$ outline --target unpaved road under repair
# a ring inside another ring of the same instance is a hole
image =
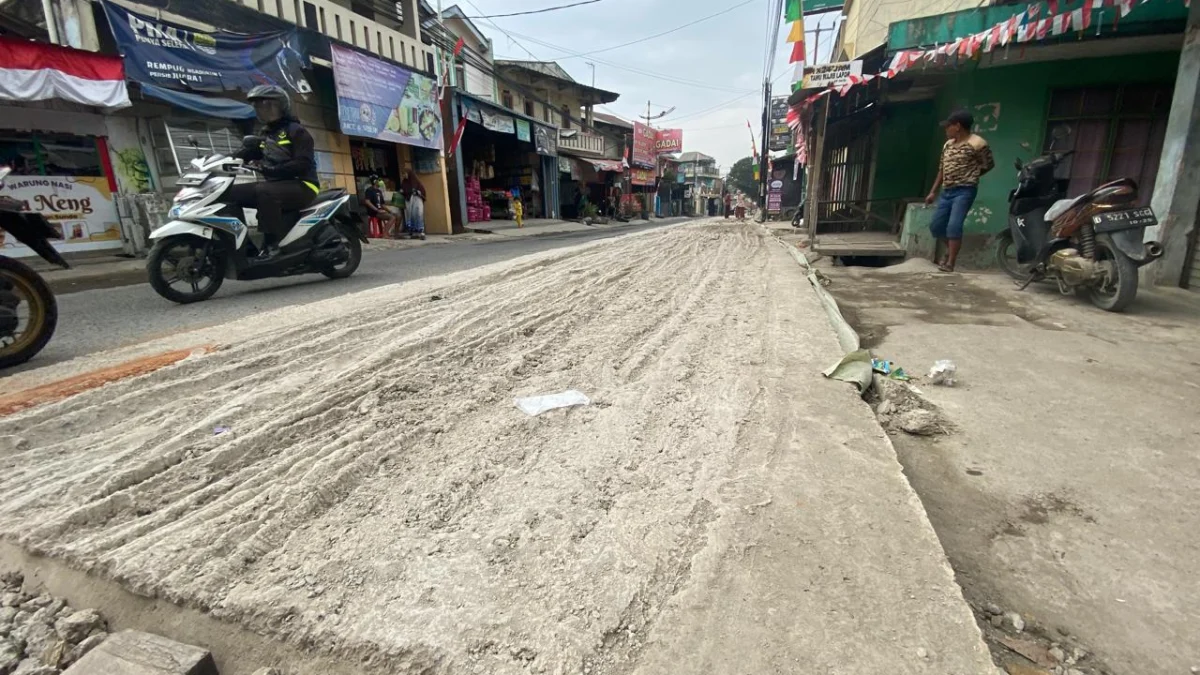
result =
[[[235,346],[5,419],[0,446],[0,534],[32,553],[50,556],[139,593],[166,599],[303,648],[341,656],[361,669],[394,673],[991,673],[989,656],[927,518],[868,407],[844,384],[822,380],[818,372],[841,355],[826,319],[794,260],[760,229],[716,222],[652,232],[518,260],[480,278],[447,282],[434,293],[404,285],[344,298],[336,315],[299,309],[278,328]],[[569,389],[586,391],[593,405],[529,418],[513,406],[513,397]],[[218,654],[225,674],[250,670],[235,654]]]

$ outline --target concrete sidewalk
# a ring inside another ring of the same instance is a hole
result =
[[[545,219],[527,220],[525,228],[517,228],[515,222],[502,220],[474,224],[467,233],[455,235],[428,235],[427,240],[399,239],[372,239],[364,248],[364,253],[439,245],[487,242],[516,238],[546,236],[601,229],[616,229],[646,224],[653,222],[665,225],[687,221],[686,217],[669,218],[589,225],[580,222]],[[28,264],[42,275],[55,293],[70,293],[102,287],[113,287],[143,283],[146,277],[145,259],[118,255],[102,255],[90,254],[69,259],[73,268],[64,270],[37,258],[23,258],[22,262]]]
[[[981,613],[988,607],[1017,611],[1028,621],[1027,631],[1052,642],[1081,644],[1089,654],[1073,667],[1087,674],[1188,673],[1200,666],[1200,591],[1194,564],[1200,556],[1200,511],[1195,498],[1200,466],[1195,450],[1200,434],[1200,340],[1200,295],[1179,289],[1143,288],[1126,314],[1110,314],[1040,283],[1020,292],[1007,277],[996,274],[941,274],[924,259],[884,268],[834,267],[825,259],[815,265],[830,281],[829,289],[876,358],[891,360],[913,375],[924,375],[935,361],[948,358],[957,364],[957,387],[917,385],[948,423],[949,435],[924,437],[899,433],[893,439],[905,471],[924,504],[967,597]],[[1022,661],[1001,644],[996,655]]]

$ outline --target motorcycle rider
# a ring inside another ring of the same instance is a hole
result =
[[[266,258],[275,254],[288,229],[284,222],[284,213],[298,211],[310,205],[320,191],[316,167],[313,138],[292,114],[290,99],[284,88],[274,85],[259,85],[250,90],[247,99],[254,108],[258,119],[263,125],[261,143],[244,147],[233,155],[247,161],[259,161],[265,181],[230,186],[226,198],[230,204],[246,208],[257,208],[258,228],[264,237],[260,258]]]

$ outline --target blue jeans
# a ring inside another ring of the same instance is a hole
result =
[[[978,188],[973,185],[947,187],[943,188],[936,203],[935,209],[930,226],[930,231],[936,239],[962,240],[965,219],[976,197]]]

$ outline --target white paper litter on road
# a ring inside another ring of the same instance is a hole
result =
[[[552,409],[582,405],[590,405],[591,401],[588,396],[577,390],[568,390],[558,393],[516,398],[515,402],[518,408],[530,416],[537,416]]]

